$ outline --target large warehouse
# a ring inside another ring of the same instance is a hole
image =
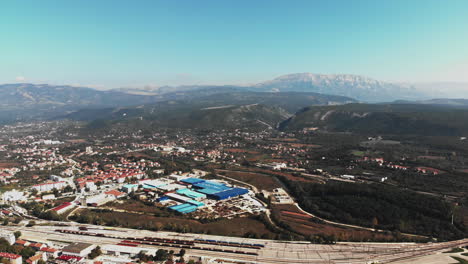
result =
[[[240,188],[236,187],[237,188],[233,188],[219,192],[213,194],[209,194],[208,196],[213,199],[219,200],[223,200],[242,195],[246,194],[249,192],[248,190],[244,188]]]

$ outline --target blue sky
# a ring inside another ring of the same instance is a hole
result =
[[[337,73],[358,74],[389,81],[468,81],[468,1],[462,0],[393,0],[383,1],[325,0],[321,1],[227,0],[185,0],[149,1],[88,0],[70,1],[56,0],[0,1],[0,83],[27,82],[85,85],[107,88],[152,85],[250,83],[270,79],[286,73],[307,72],[330,74]]]

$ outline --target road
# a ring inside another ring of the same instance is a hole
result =
[[[328,220],[325,219],[317,216],[302,209],[298,203],[295,203],[295,206],[302,212],[312,217],[320,220],[326,223],[338,226],[357,229],[366,230],[374,232],[386,232],[389,230],[384,230],[371,228],[363,226],[354,225],[336,222]],[[229,177],[217,174],[217,176],[251,187],[252,189],[255,193],[259,193],[259,189],[252,185],[239,180],[233,179]],[[420,235],[405,233],[400,233],[403,235],[411,237],[427,238],[428,237]],[[223,170],[219,169],[218,171],[230,172],[230,170]],[[270,214],[268,213],[267,215],[271,222],[273,223],[272,219],[270,218]],[[231,170],[231,171],[236,172],[245,172],[243,171],[235,171]],[[254,172],[248,172],[251,173],[256,173]]]
[[[351,228],[366,230],[374,232],[387,232],[387,230],[376,229],[362,226],[347,224],[331,221],[317,216],[308,212],[301,208],[299,204],[295,203],[294,205],[303,213],[308,215],[314,218],[316,218],[326,223],[338,226],[346,227]],[[406,236],[424,238],[428,238],[427,236],[405,233],[401,233],[401,234]]]

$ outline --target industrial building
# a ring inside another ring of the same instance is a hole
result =
[[[67,246],[62,249],[62,255],[73,256],[81,257],[85,257],[91,253],[91,252],[95,247],[95,245],[86,243],[74,243]]]
[[[197,178],[185,178],[187,179],[182,179],[181,182],[189,184],[193,184],[205,182],[205,180]]]
[[[169,207],[170,209],[180,213],[184,214],[196,211],[197,210],[197,206],[187,203],[183,203],[185,204],[181,204]]]
[[[46,192],[51,191],[54,189],[60,190],[66,187],[67,185],[68,184],[64,181],[58,181],[60,182],[56,182],[39,184],[32,186],[31,188],[36,190],[39,192]]]
[[[235,197],[246,194],[249,192],[248,190],[244,188],[240,188],[236,187],[212,194],[209,194],[208,196],[213,199],[218,200],[223,200]]]
[[[141,247],[134,247],[118,245],[102,245],[101,250],[106,254],[113,255],[119,257],[125,257],[131,258],[137,256],[142,250],[146,255],[150,255],[154,256],[156,253],[156,249],[147,248],[143,249],[143,251]]]
[[[69,210],[70,210],[76,206],[77,205],[71,202],[65,202],[60,205],[56,207],[51,209],[51,210],[55,211],[59,215],[64,213]]]
[[[24,201],[27,199],[23,192],[15,190],[11,190],[11,191],[4,192],[1,196],[1,200],[4,202],[15,201]]]
[[[188,197],[194,200],[206,199],[206,195],[195,191],[193,191],[189,189],[185,188],[186,189],[181,189],[176,191],[177,194],[183,195]]]
[[[204,194],[209,195],[224,191],[229,189],[231,188],[222,183],[219,183],[211,181],[202,181],[204,182],[200,182],[192,184],[193,187],[197,189],[196,191]]]
[[[122,186],[121,190],[124,192],[129,193],[134,192],[138,190],[138,184],[127,184],[123,186]]]

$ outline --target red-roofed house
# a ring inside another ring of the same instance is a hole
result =
[[[51,257],[55,258],[59,257],[58,256],[59,251],[57,249],[48,247],[42,247],[40,251],[44,253],[47,257],[47,258],[51,258]]]
[[[81,257],[69,255],[62,255],[57,258],[59,260],[69,261],[71,260],[80,261],[84,258]]]
[[[107,192],[104,193],[107,195],[111,195],[116,197],[117,198],[121,198],[125,196],[126,194],[122,192],[120,192],[116,190],[111,190]]]
[[[39,260],[41,260],[46,261],[47,259],[45,255],[46,254],[40,253],[39,253],[35,255],[26,260],[27,263],[30,264],[37,264]]]
[[[2,252],[0,252],[0,258],[5,258],[12,264],[22,264],[22,256],[20,255],[8,253]]]
[[[426,167],[417,167],[416,170],[418,172],[426,174],[438,175],[439,174],[443,172],[439,170],[434,168]]]
[[[24,246],[29,246],[30,242],[23,240],[18,240],[14,243],[17,245]]]

